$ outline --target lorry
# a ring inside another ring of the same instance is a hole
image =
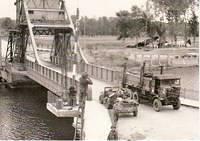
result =
[[[180,99],[180,93],[181,89],[180,82],[180,77],[170,74],[164,74],[163,71],[163,66],[160,66],[160,74],[146,73],[145,70],[145,63],[144,61],[142,68],[141,66],[140,76],[138,84],[134,85],[135,84],[128,84],[128,86],[126,86],[134,92],[134,99],[136,99],[140,104],[141,100],[145,100],[149,102],[153,105],[153,109],[158,112],[161,110],[162,106],[172,105],[174,110],[176,110],[180,109],[181,104]]]

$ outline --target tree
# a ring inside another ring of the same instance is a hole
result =
[[[129,37],[133,38],[134,37],[138,38],[139,37],[141,33],[145,32],[146,26],[146,19],[145,14],[139,7],[135,6],[134,5],[131,9],[131,13],[130,13],[127,11],[121,11],[116,14],[118,18],[117,27],[119,30],[120,34],[118,39],[125,39]]]
[[[6,30],[12,29],[16,26],[15,25],[14,21],[11,20],[11,18],[6,17],[1,24],[1,27]]]
[[[98,19],[92,18],[88,18],[86,15],[85,17],[81,17],[80,22],[80,31],[81,35],[86,35],[90,36],[97,35],[117,35],[118,31],[117,33],[116,23],[117,25],[117,18],[115,17],[110,17],[110,18],[103,16],[105,17],[99,17]]]
[[[140,35],[141,33],[145,33],[151,38],[153,38],[156,34],[160,36],[160,39],[162,39],[163,39],[166,31],[166,28],[160,24],[162,23],[160,22],[153,21],[152,17],[153,16],[149,15],[136,6],[133,6],[130,13],[127,11],[121,11],[117,13],[118,19],[117,27],[119,28],[120,34],[119,38],[117,39],[124,39],[129,37],[134,38],[132,37],[136,37],[136,41]]]
[[[168,21],[172,26],[171,27],[171,33],[174,38],[175,43],[177,39],[177,37],[176,29],[178,22],[180,22],[182,15],[184,18],[185,13],[189,8],[189,7],[195,3],[195,0],[151,0],[154,4],[155,5],[155,9],[157,10],[165,16]]]
[[[198,29],[199,25],[198,18],[194,11],[192,12],[192,16],[190,20],[189,21],[189,32],[193,37],[194,42],[195,44],[196,36],[199,36],[199,30],[198,32],[199,27]]]
[[[117,13],[116,14],[118,18],[118,20],[117,25],[116,25],[119,30],[120,33],[118,34],[120,34],[118,38],[119,40],[122,39],[124,40],[130,36],[129,32],[130,28],[131,18],[131,14],[127,11],[121,11]]]

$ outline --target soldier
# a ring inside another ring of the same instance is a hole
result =
[[[113,119],[114,117],[113,121],[114,119],[114,124],[117,124],[119,117],[117,116],[119,116],[116,110],[113,110]]]
[[[113,140],[117,141],[118,139],[118,132],[116,130],[116,126],[112,125],[111,128],[111,130],[108,136],[107,140],[110,141],[115,141]]]
[[[93,83],[91,79],[89,78],[87,73],[83,73],[80,79],[79,78],[80,84],[80,92],[79,103],[85,102],[87,94],[88,94],[88,85],[92,85]]]
[[[69,89],[69,105],[73,107],[76,106],[76,96],[77,92],[74,86],[71,86]]]

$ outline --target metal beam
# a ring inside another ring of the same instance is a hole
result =
[[[34,36],[32,29],[33,29],[33,25],[31,23],[28,12],[26,3],[24,1],[23,5],[25,10],[25,13],[28,25],[29,32],[31,40],[33,47],[34,53],[36,60],[39,64],[41,63],[37,50],[37,46],[35,41]]]

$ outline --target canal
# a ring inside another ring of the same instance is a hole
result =
[[[8,89],[0,87],[0,140],[72,140],[73,136],[74,130],[72,126],[73,118],[57,118],[46,109],[47,95],[47,90],[43,88],[39,87],[35,88]]]

